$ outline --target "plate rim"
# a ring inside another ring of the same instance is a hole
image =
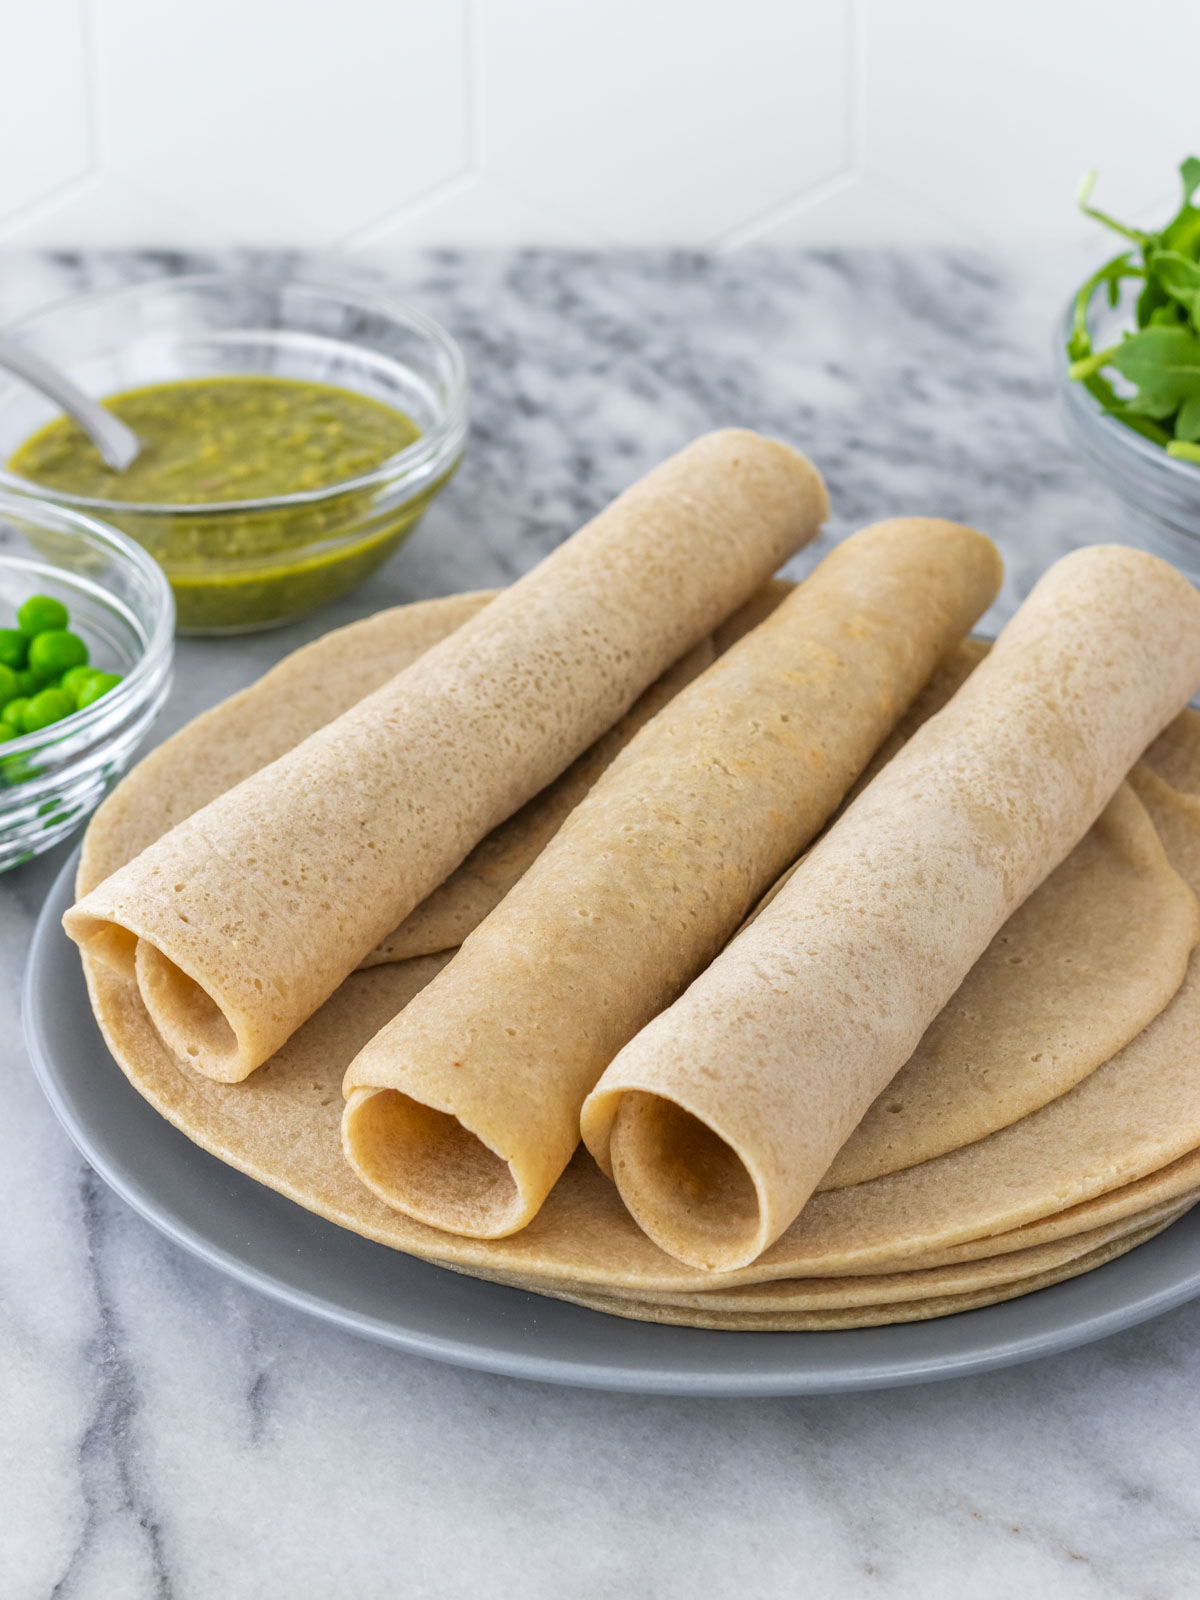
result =
[[[1005,1308],[1042,1302],[1048,1312],[1068,1300],[1071,1287],[1120,1277],[1120,1267],[1159,1242],[1154,1238],[1127,1255],[1077,1278],[994,1306],[892,1327],[908,1331],[906,1342],[932,1346],[926,1353],[855,1361],[851,1342],[842,1364],[814,1366],[803,1354],[864,1333],[888,1335],[889,1328],[811,1332],[734,1333],[637,1322],[637,1329],[654,1328],[667,1345],[690,1338],[791,1341],[797,1360],[785,1370],[737,1369],[733,1361],[712,1368],[603,1364],[559,1354],[524,1353],[490,1346],[474,1327],[439,1335],[353,1309],[253,1264],[205,1235],[171,1208],[170,1197],[153,1191],[125,1158],[99,1141],[74,1103],[46,1035],[46,1020],[38,991],[41,977],[73,952],[58,919],[74,898],[73,878],[81,847],[77,844],[56,876],[35,921],[21,987],[21,1014],[28,1053],[38,1085],[71,1142],[106,1185],[161,1234],[211,1268],[259,1294],[345,1332],[430,1360],[511,1378],[613,1392],[742,1399],[858,1392],[966,1377],[1062,1353],[1152,1319],[1200,1295],[1200,1207],[1195,1221],[1195,1265],[1153,1289],[1124,1297],[1117,1290],[1111,1304],[1040,1330],[1004,1336]],[[305,1212],[313,1221],[392,1257],[404,1254],[340,1228],[189,1141],[197,1157]],[[937,1330],[949,1323],[976,1327],[980,1338],[957,1353],[937,1353]],[[548,1296],[472,1278],[484,1298],[516,1295],[545,1304]],[[138,1094],[108,1051],[93,1017],[94,1043],[123,1086]],[[576,1314],[627,1327],[626,1320],[574,1306]],[[175,1138],[188,1136],[150,1107]],[[404,1258],[434,1271],[448,1270],[415,1257]]]

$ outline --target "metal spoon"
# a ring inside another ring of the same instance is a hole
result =
[[[83,392],[59,369],[22,346],[0,335],[0,366],[15,374],[52,400],[79,424],[110,468],[118,472],[126,470],[140,453],[141,443],[136,434],[111,412]]]

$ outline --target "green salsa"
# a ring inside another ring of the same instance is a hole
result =
[[[182,380],[146,386],[110,396],[105,402],[142,440],[142,453],[124,473],[109,469],[77,424],[61,416],[23,442],[8,462],[9,470],[53,492],[123,503],[108,518],[152,551],[172,582],[181,630],[209,631],[251,628],[289,619],[346,591],[367,576],[408,532],[445,479],[403,504],[373,487],[353,488],[349,482],[372,472],[420,437],[420,428],[405,414],[367,396],[325,384],[279,377],[235,376]],[[230,504],[338,488],[345,490],[287,507]]]

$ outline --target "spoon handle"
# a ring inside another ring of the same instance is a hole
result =
[[[63,372],[24,347],[0,335],[0,366],[26,381],[56,403],[83,428],[108,466],[115,471],[124,471],[140,453],[140,442],[135,434],[111,412],[80,390]]]

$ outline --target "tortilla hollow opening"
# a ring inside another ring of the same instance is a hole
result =
[[[88,939],[90,950],[97,960],[121,977],[131,981],[135,975],[135,962],[138,939],[136,934],[116,923],[97,918],[89,918],[82,922],[81,934]]]
[[[656,1244],[678,1259],[699,1268],[721,1271],[754,1259],[763,1248],[764,1214],[762,1198],[748,1169],[733,1147],[707,1124],[680,1105],[664,1097],[640,1091],[623,1093],[614,1118],[610,1149],[613,1175],[628,1211]]]
[[[487,1238],[504,1237],[528,1221],[524,1197],[508,1163],[456,1117],[392,1088],[356,1090],[348,1100],[343,1121],[343,1150],[358,1177],[386,1203],[432,1226],[473,1237]]]
[[[245,1075],[241,1066],[241,1043],[233,1026],[206,990],[146,939],[136,941],[135,970],[139,990],[149,1015],[165,1046],[180,1060],[199,1066],[218,1081],[235,1081]]]

